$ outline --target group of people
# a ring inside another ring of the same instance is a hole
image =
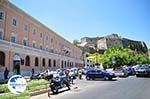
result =
[[[68,69],[67,69],[63,71],[65,72],[64,73],[67,78],[71,79],[72,84],[73,83],[73,79],[68,77],[72,77],[72,75],[70,74]],[[4,74],[4,79],[7,80],[9,75],[9,70],[6,68],[8,67],[6,67],[3,74]],[[50,73],[50,71],[48,69],[43,72],[41,73],[44,75],[49,75]],[[34,76],[35,72],[34,68],[32,68],[31,72],[31,76]],[[79,74],[80,74],[80,73],[79,72]]]

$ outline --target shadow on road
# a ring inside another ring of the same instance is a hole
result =
[[[69,91],[69,89],[62,89],[64,90],[60,90],[57,94],[52,93],[51,95],[57,95],[66,91]]]
[[[94,79],[92,80],[87,80],[90,81],[117,81],[117,79],[108,80],[102,79]]]
[[[149,76],[138,76],[140,77],[135,77],[138,78],[150,78]]]

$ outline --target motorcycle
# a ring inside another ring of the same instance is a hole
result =
[[[66,87],[64,86],[68,87],[68,90],[70,90],[70,88],[69,81],[65,78],[67,77],[57,77],[59,76],[52,78],[50,82],[50,86],[51,90],[53,93],[54,94],[58,94],[59,89]]]

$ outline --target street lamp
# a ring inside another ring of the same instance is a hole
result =
[[[116,63],[116,57],[112,57],[112,62],[114,66]],[[113,68],[114,68],[114,67],[113,66]]]
[[[99,65],[98,60],[98,49],[96,49],[96,61],[95,65],[98,66]]]

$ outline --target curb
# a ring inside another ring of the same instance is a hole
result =
[[[39,91],[31,92],[30,95],[31,97],[34,96],[46,93],[48,93],[49,90],[50,92],[50,88],[46,89],[40,90]],[[71,87],[71,91],[72,90],[78,89],[78,87],[74,85],[69,86]],[[65,89],[67,87],[63,87],[65,88],[60,89],[60,91]],[[51,92],[51,94],[52,94],[52,93]]]
[[[46,93],[51,89],[42,89],[44,90],[34,91],[36,92],[31,92],[30,94],[31,98],[33,96],[39,95],[45,93]]]

